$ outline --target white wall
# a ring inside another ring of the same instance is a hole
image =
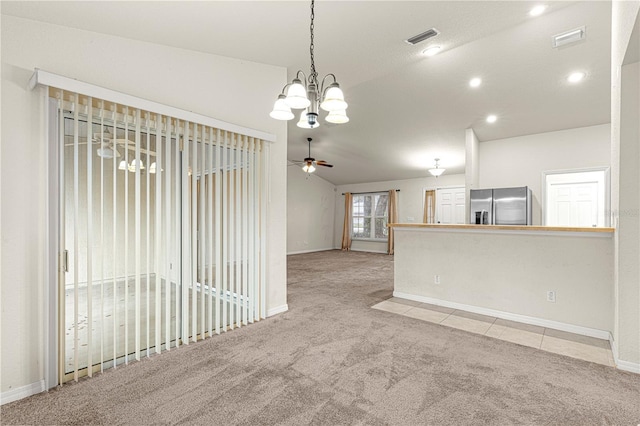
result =
[[[589,237],[570,232],[550,233],[508,231],[432,229],[409,229],[397,228],[395,246],[394,295],[413,295],[545,320],[603,331],[605,339],[613,326],[613,233],[593,233]],[[546,291],[556,291],[556,303],[546,302]],[[434,284],[434,275],[440,275],[440,284]]]
[[[317,175],[304,173],[300,167],[291,165],[288,169],[287,182],[287,254],[334,249],[334,228],[335,206],[336,199],[335,195],[336,187],[331,183],[321,178]]]
[[[611,110],[612,208],[612,220],[617,229],[615,243],[615,303],[614,352],[619,366],[640,373],[640,286],[638,246],[640,245],[640,233],[638,229],[639,195],[638,169],[640,165],[638,154],[638,107],[638,95],[639,79],[637,65],[629,64],[623,67],[626,55],[633,52],[628,52],[631,37],[635,26],[636,36],[640,22],[640,2],[614,1],[612,5]]]
[[[599,125],[484,142],[479,143],[479,188],[487,188],[529,186],[533,194],[533,225],[541,225],[541,205],[542,171],[564,170],[594,167],[610,167],[610,124]]]
[[[336,187],[334,244],[339,250],[342,239],[342,231],[344,220],[344,198],[343,193],[348,192],[356,193],[360,192],[387,191],[391,189],[397,189],[401,192],[397,193],[398,205],[398,217],[399,223],[421,223],[423,219],[424,201],[424,189],[434,189],[442,187],[459,186],[465,186],[465,175],[448,175],[446,173],[438,178],[428,177],[413,179],[342,185]],[[387,253],[387,242],[382,243],[367,241],[352,241],[352,250],[379,252]]]
[[[277,142],[271,145],[268,208],[268,278],[267,309],[273,311],[286,307],[286,124],[269,118],[274,98],[286,81],[286,69],[125,39],[2,15],[1,32],[2,70],[2,161],[0,172],[3,183],[1,197],[2,260],[1,282],[2,314],[1,361],[0,374],[2,378],[1,391],[15,390],[39,382],[44,378],[43,355],[43,304],[46,269],[47,219],[46,200],[48,180],[46,151],[41,134],[39,95],[26,87],[35,67],[143,98],[199,113],[236,124],[276,134]]]

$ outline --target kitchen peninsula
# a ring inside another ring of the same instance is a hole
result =
[[[614,296],[613,273],[614,269],[613,228],[570,228],[535,226],[458,225],[423,224],[391,224],[395,237],[394,296],[478,313],[605,339],[609,339],[613,328]]]

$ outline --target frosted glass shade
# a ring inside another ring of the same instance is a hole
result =
[[[319,121],[315,120],[317,121],[312,125],[311,126],[308,122],[307,116],[307,112],[306,110],[301,112],[300,119],[297,124],[298,127],[308,129],[313,129],[319,127]]]
[[[328,122],[336,124],[340,124],[347,123],[349,120],[345,110],[336,110],[330,112],[325,119]]]
[[[337,83],[335,83],[327,89],[324,99],[320,106],[324,110],[329,112],[333,111],[342,110],[346,110],[348,104],[344,100],[344,95]]]
[[[428,170],[431,175],[435,177],[437,177],[443,174],[445,170],[446,169],[438,168],[433,168],[435,169],[430,169]]]
[[[294,118],[294,115],[290,108],[285,101],[286,98],[282,93],[275,102],[274,107],[270,114],[270,118],[271,117],[278,120],[289,120]]]
[[[119,170],[127,170],[128,168],[128,164],[125,160],[121,160],[118,167]]]
[[[98,148],[96,151],[97,155],[102,158],[111,159],[120,157],[121,155],[118,151],[113,149],[109,147],[104,147],[106,148]]]
[[[141,171],[145,169],[144,162],[143,164],[142,160],[138,160],[134,159],[129,166],[128,169],[130,172],[134,172],[139,169]]]
[[[305,173],[313,173],[315,170],[315,166],[314,168],[313,164],[305,164],[302,169]]]
[[[297,109],[301,109],[306,108],[310,105],[310,101],[307,97],[306,89],[299,79],[294,79],[290,87],[289,86],[285,100],[286,105],[290,108]]]

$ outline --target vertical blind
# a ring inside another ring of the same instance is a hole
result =
[[[265,287],[266,157],[269,145],[262,139],[61,89],[49,87],[49,96],[57,100],[60,150],[61,251],[65,265],[60,280],[59,317],[60,377],[63,382],[184,345],[251,323],[265,317]]]

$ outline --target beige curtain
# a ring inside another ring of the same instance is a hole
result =
[[[342,244],[341,247],[343,251],[349,251],[351,246],[351,228],[352,206],[352,194],[348,192],[345,195],[345,212],[343,228]]]
[[[398,219],[397,206],[397,194],[396,190],[390,190],[388,198],[388,224],[392,224],[397,223]],[[394,231],[392,227],[389,227],[388,234],[388,254],[393,256],[394,252]]]
[[[425,190],[424,205],[424,210],[423,223],[431,224],[435,222],[435,190]]]

